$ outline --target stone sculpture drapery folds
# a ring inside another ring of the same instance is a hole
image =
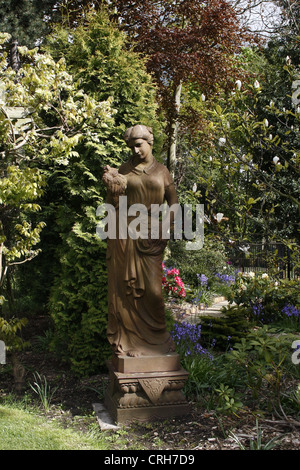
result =
[[[170,335],[166,328],[165,313],[162,291],[162,259],[167,240],[150,238],[150,230],[148,239],[134,239],[129,236],[123,239],[109,239],[107,247],[108,283],[108,321],[107,336],[115,354],[119,356],[163,355],[175,351],[174,344]],[[153,136],[152,129],[142,125],[138,125],[126,130],[125,139],[132,151],[132,155],[129,161],[121,165],[118,170],[106,167],[103,180],[107,187],[108,195],[107,201],[115,205],[118,224],[119,195],[127,195],[127,207],[137,203],[143,204],[150,214],[151,204],[162,204],[165,200],[170,207],[178,202],[176,192],[173,181],[167,168],[156,160],[152,153]],[[128,225],[132,219],[128,216]]]

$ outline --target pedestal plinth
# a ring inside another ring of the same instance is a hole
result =
[[[106,392],[105,401],[105,406],[116,423],[121,424],[125,424],[135,420],[144,421],[148,421],[160,418],[166,418],[179,416],[188,413],[189,407],[182,390],[189,373],[180,367],[179,355],[173,353],[165,356],[116,357],[108,363],[109,371],[109,386]]]

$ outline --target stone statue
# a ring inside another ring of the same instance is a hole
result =
[[[108,287],[108,322],[107,337],[116,355],[133,357],[142,356],[164,355],[175,351],[174,343],[166,327],[164,304],[162,292],[162,259],[167,240],[160,238],[152,240],[149,234],[148,239],[135,239],[128,237],[124,239],[109,239],[107,247]],[[103,181],[107,188],[107,201],[115,206],[118,221],[119,195],[127,195],[127,206],[138,203],[143,204],[150,213],[151,204],[161,204],[165,201],[171,206],[178,203],[177,196],[173,181],[167,168],[156,160],[152,154],[153,138],[152,128],[141,125],[135,125],[127,130],[124,136],[126,142],[132,151],[132,155],[128,162],[122,164],[118,170],[108,167],[104,169]]]

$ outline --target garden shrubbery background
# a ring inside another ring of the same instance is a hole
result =
[[[192,322],[186,317],[175,318],[167,311],[168,322],[184,366],[190,373],[186,393],[207,407],[238,415],[249,407],[261,410],[300,414],[299,366],[291,361],[293,342],[299,338],[299,142],[300,103],[296,91],[299,81],[299,25],[283,8],[276,33],[263,45],[245,40],[239,33],[238,15],[232,10],[229,23],[223,0],[194,5],[187,0],[183,3],[193,8],[177,9],[177,2],[138,2],[141,8],[175,8],[171,16],[165,11],[165,24],[161,24],[160,15],[145,16],[154,23],[141,26],[139,17],[133,24],[126,1],[117,0],[108,4],[83,2],[76,10],[72,2],[63,2],[61,11],[48,2],[40,2],[49,24],[42,19],[44,37],[34,37],[38,29],[27,28],[25,19],[13,24],[0,16],[1,39],[0,106],[0,339],[6,342],[9,357],[16,361],[19,352],[30,344],[21,340],[27,322],[42,314],[50,319],[51,328],[44,333],[47,350],[68,365],[76,375],[82,377],[105,371],[110,352],[106,339],[107,305],[106,244],[96,236],[97,208],[106,198],[101,178],[104,165],[117,166],[129,157],[123,137],[125,129],[139,122],[151,126],[155,134],[154,155],[173,171],[180,204],[203,204],[205,212],[205,244],[200,251],[186,251],[184,240],[170,242],[166,251],[162,275],[162,287],[168,304],[210,305],[216,297],[223,296],[230,302],[217,319],[203,316]],[[235,255],[242,250],[247,259],[249,245],[256,243],[280,243],[288,249],[289,259],[284,259],[275,249],[260,270],[244,272]],[[202,61],[197,62],[190,48],[199,25],[203,28]],[[227,48],[218,48],[210,55],[210,43],[227,39]],[[172,48],[160,28],[169,28],[172,16]],[[15,31],[22,42],[18,52],[11,45]],[[149,30],[161,41],[159,51],[148,34]],[[286,278],[284,265],[292,263],[291,279]],[[35,2],[28,2],[23,14],[33,12]],[[211,29],[210,16],[220,19]],[[186,30],[182,26],[187,18],[192,27]]]

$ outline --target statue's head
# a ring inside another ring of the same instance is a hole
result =
[[[151,127],[149,127],[142,125],[136,125],[127,129],[124,135],[124,139],[129,146],[130,146],[130,142],[136,139],[142,139],[147,141],[149,145],[153,146],[153,132]]]

